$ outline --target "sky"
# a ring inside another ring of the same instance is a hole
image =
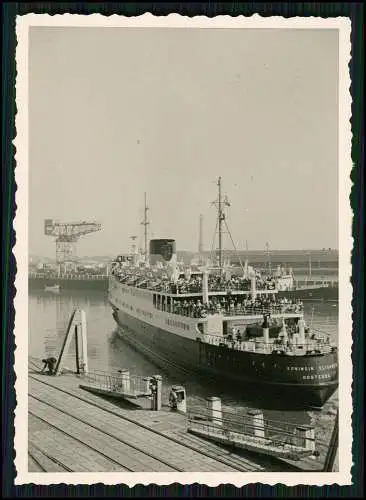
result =
[[[231,202],[227,217],[230,232],[237,249],[263,250],[267,242],[272,249],[338,248],[338,34],[336,30],[278,29],[99,28],[32,27],[30,31],[29,64],[29,253],[52,258],[55,254],[55,241],[44,233],[44,219],[51,218],[64,222],[95,221],[102,223],[102,231],[80,238],[77,249],[80,256],[114,255],[129,250],[132,235],[137,235],[142,243],[144,191],[147,195],[150,223],[148,236],[176,238],[177,250],[198,251],[199,215],[203,214],[203,240],[206,251],[212,247],[216,213],[212,203],[217,197],[217,177],[222,176],[223,190]],[[224,235],[225,248],[232,248],[229,236]]]

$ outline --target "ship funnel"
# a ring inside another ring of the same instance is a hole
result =
[[[169,274],[173,277],[175,273],[177,265],[176,244],[174,239],[151,239],[150,242],[150,256],[149,260],[151,266],[159,266],[161,267],[167,264],[170,271]]]

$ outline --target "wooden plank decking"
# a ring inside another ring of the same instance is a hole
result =
[[[164,408],[159,412],[137,409],[123,403],[114,402],[81,389],[79,385],[83,380],[71,374],[66,374],[56,377],[46,375],[29,369],[29,472],[51,471],[96,472],[131,471],[136,472],[167,472],[171,471],[188,472],[243,472],[296,470],[291,465],[240,451],[234,452],[187,432],[186,417]]]

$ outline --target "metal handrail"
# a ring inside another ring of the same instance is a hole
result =
[[[232,410],[221,410],[221,416],[220,420],[228,429],[235,430],[239,429],[243,426],[248,426],[252,428],[262,429],[263,428],[250,422],[251,417],[245,414],[239,416]],[[295,424],[284,423],[278,420],[275,420],[266,418],[263,420],[264,426],[267,432],[281,432],[292,436],[296,428]],[[209,419],[209,409],[192,407],[188,409],[187,414],[188,419],[194,420],[195,418],[202,419]]]
[[[285,429],[271,429],[264,420],[264,426],[252,424],[245,422],[235,425],[225,420],[224,418],[220,421],[210,418],[193,418],[198,415],[188,413],[188,429],[192,430],[196,427],[205,429],[208,434],[225,434],[229,438],[230,434],[234,433],[245,438],[245,440],[252,439],[256,440],[261,439],[265,440],[269,446],[280,447],[289,446],[295,449],[307,449],[307,443],[315,443],[315,438],[309,437],[301,437],[301,441],[305,444],[302,446],[299,445],[299,436],[296,432],[296,427]],[[259,431],[264,434],[259,437],[258,432]]]
[[[84,374],[84,381],[85,381],[100,389],[108,392],[131,395],[132,396],[143,395],[147,396],[151,395],[150,381],[151,377],[146,377],[142,376],[119,373],[112,373],[101,370],[94,370]]]
[[[299,348],[299,352],[304,353],[304,349],[308,352],[325,352],[329,351],[333,348],[328,341],[323,339],[307,339],[303,345],[299,343],[281,344],[273,340],[273,342],[265,342],[259,337],[250,338],[245,340],[229,339],[227,337],[211,334],[203,334],[200,340],[206,343],[217,346],[222,345],[235,350],[246,351],[255,351],[259,349],[270,353],[278,351],[290,354],[296,352]]]
[[[112,273],[119,281],[124,282],[129,279],[138,280],[143,279],[147,281],[147,289],[152,290],[159,291],[163,290],[167,293],[177,294],[202,293],[202,288],[201,286],[188,283],[184,284],[174,284],[167,280],[162,279],[158,281],[155,286],[152,286],[154,280],[146,280],[146,277],[142,275],[132,274],[125,274],[121,276],[112,270]],[[226,292],[228,289],[232,291],[241,291],[250,292],[251,288],[250,284],[244,283],[238,284],[232,283],[218,284],[208,282],[208,292]],[[275,285],[268,286],[262,285],[257,283],[256,291],[265,292],[265,291],[272,292],[275,290]]]
[[[267,308],[263,307],[237,307],[233,309],[227,308],[222,308],[218,309],[214,312],[208,307],[203,306],[202,309],[194,311],[185,311],[183,306],[181,306],[176,310],[168,310],[173,314],[186,317],[197,318],[205,318],[210,315],[221,314],[226,317],[240,316],[245,315],[262,316],[265,314],[270,315],[303,314],[303,307],[295,306],[275,306]],[[157,309],[160,309],[156,306]]]

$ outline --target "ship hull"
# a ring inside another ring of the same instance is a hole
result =
[[[61,290],[95,290],[108,291],[108,277],[94,279],[72,278],[68,279],[55,277],[28,277],[28,284],[29,290],[43,290],[47,287],[50,287],[55,285],[59,285]]]
[[[251,391],[258,393],[259,389],[261,396],[269,395],[276,400],[281,406],[300,406],[304,408],[321,408],[338,387],[337,358],[337,353],[333,352],[319,356],[296,357],[260,354],[251,352],[237,351],[224,347],[217,346],[182,337],[158,327],[153,326],[114,307],[113,316],[118,325],[122,327],[119,333],[132,346],[163,368],[167,368],[173,365],[184,368],[192,375],[200,374],[208,376],[220,384],[225,383],[225,390],[231,390],[236,393],[242,393],[247,397]],[[330,380],[325,381],[325,370],[330,368],[332,375]],[[318,376],[324,377],[324,382],[320,381],[313,382],[311,378]]]

